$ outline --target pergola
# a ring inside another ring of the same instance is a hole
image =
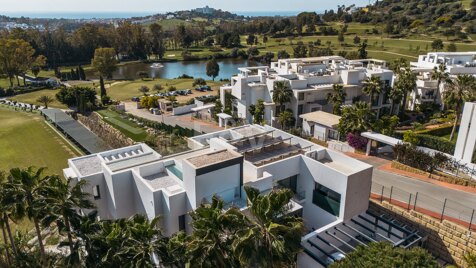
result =
[[[389,136],[374,132],[364,132],[360,135],[368,139],[368,141],[366,149],[366,156],[370,155],[371,145],[371,141],[376,141],[389,145],[393,147],[399,144],[403,144],[402,140],[394,138]]]

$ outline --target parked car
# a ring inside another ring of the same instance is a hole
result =
[[[204,91],[212,91],[212,90],[210,86],[203,86],[200,88]]]
[[[203,92],[207,90],[200,88],[202,87],[198,87],[194,89],[197,91]]]
[[[135,102],[139,102],[140,100],[140,98],[138,97],[132,97],[132,99],[131,100]]]
[[[186,94],[193,94],[192,90],[188,89],[184,90],[186,91]]]

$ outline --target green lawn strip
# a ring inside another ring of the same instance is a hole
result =
[[[22,168],[30,166],[41,167],[47,167],[46,174],[57,174],[62,176],[62,170],[67,167],[67,159],[78,156],[74,149],[48,126],[39,114],[19,111],[0,105],[0,170],[7,171],[12,168],[18,167]],[[16,223],[13,227],[14,230],[28,231],[33,228],[33,225],[27,218]]]
[[[121,132],[128,137],[136,141],[140,142],[146,140],[147,134],[145,130],[135,123],[121,117],[121,115],[112,111],[108,110],[102,110],[97,112],[103,117],[103,120]]]

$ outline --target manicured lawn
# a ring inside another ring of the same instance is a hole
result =
[[[62,176],[62,169],[67,167],[67,159],[78,156],[80,154],[75,150],[46,124],[40,115],[31,113],[17,111],[0,105],[0,170],[7,171],[12,168],[33,166],[38,167],[47,167],[46,174],[58,174]],[[27,219],[18,223],[18,228],[23,231],[32,229],[34,227]]]
[[[119,113],[109,110],[101,110],[97,111],[103,118],[106,122],[114,127],[120,131],[128,137],[136,141],[140,142],[145,140],[147,136],[146,131],[142,127],[131,121],[127,119],[122,117]]]
[[[142,86],[147,86],[151,90],[150,93],[155,93],[153,90],[153,86],[156,84],[161,84],[166,90],[170,86],[175,86],[177,90],[188,89],[192,90],[193,94],[186,96],[177,96],[177,101],[183,103],[187,101],[188,99],[202,95],[213,94],[217,94],[219,87],[225,83],[223,82],[219,82],[207,81],[207,84],[214,90],[207,92],[200,92],[193,90],[192,84],[193,84],[194,79],[156,79],[154,80],[140,80],[117,82],[112,84],[107,90],[108,95],[113,99],[122,101],[129,100],[133,97],[141,96],[142,94],[137,90]]]
[[[21,102],[38,105],[44,105],[41,103],[37,102],[37,99],[41,96],[45,95],[51,97],[54,101],[48,105],[50,106],[48,107],[59,108],[67,108],[66,106],[58,101],[55,96],[58,91],[59,90],[49,89],[43,89],[45,90],[41,90],[33,92],[22,94],[17,95],[12,97],[9,97],[9,99]]]

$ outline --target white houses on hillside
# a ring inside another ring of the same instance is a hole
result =
[[[231,85],[220,87],[221,102],[225,105],[225,93],[229,91],[236,100],[234,104],[234,112],[240,117],[252,123],[252,116],[249,112],[249,107],[256,104],[259,99],[263,99],[265,106],[265,113],[264,118],[267,124],[277,126],[276,105],[273,101],[273,94],[274,86],[277,81],[287,81],[293,92],[293,96],[290,102],[285,104],[287,109],[291,109],[296,119],[296,125],[301,127],[302,121],[300,115],[311,112],[323,110],[328,112],[332,112],[332,105],[327,102],[327,96],[333,89],[333,85],[340,84],[344,86],[346,94],[345,104],[351,104],[357,100],[370,101],[370,97],[362,93],[364,82],[369,77],[379,77],[387,85],[393,86],[394,73],[386,67],[386,62],[378,60],[347,60],[339,56],[322,57],[295,59],[281,59],[276,62],[272,62],[270,66],[240,68],[238,75],[231,77]],[[386,91],[372,101],[372,108],[378,115],[390,112],[391,104]],[[397,110],[398,105],[394,105]]]

